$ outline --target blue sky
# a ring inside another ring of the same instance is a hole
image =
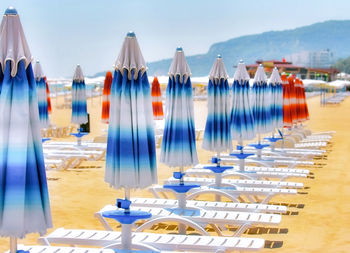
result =
[[[81,64],[85,75],[91,75],[100,71],[111,69],[118,54],[126,33],[130,30],[135,31],[146,62],[172,57],[176,47],[180,45],[184,48],[186,55],[205,53],[213,43],[226,40],[243,35],[259,33],[272,30],[280,30],[289,29],[331,19],[341,20],[350,19],[350,1],[300,0],[287,1],[281,0],[252,0],[248,1],[228,0],[131,0],[30,0],[0,0],[0,11],[4,11],[8,6],[13,5],[19,12],[28,42],[33,56],[41,61],[44,70],[49,77],[72,77],[76,63]]]

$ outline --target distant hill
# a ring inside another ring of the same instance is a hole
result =
[[[335,58],[345,58],[350,56],[350,19],[343,21],[328,21],[298,28],[290,30],[265,32],[260,34],[244,36],[231,39],[224,42],[219,42],[212,45],[206,54],[187,56],[187,60],[192,72],[193,76],[207,76],[217,54],[222,54],[225,64],[230,76],[234,75],[232,67],[237,64],[241,58],[248,64],[255,63],[257,59],[269,60],[274,59],[281,60],[284,56],[306,50],[314,51],[328,49],[335,53]],[[148,75],[167,75],[171,63],[171,59],[164,59],[164,60],[148,63]],[[106,72],[100,72],[95,75],[102,75]]]
[[[255,63],[257,59],[269,60],[274,59],[281,59],[287,55],[305,50],[316,51],[318,50],[329,49],[335,53],[336,58],[344,58],[350,56],[350,20],[345,21],[328,21],[298,28],[292,30],[276,31],[272,31],[254,35],[245,36],[234,38],[224,42],[219,42],[212,45],[206,54],[187,56],[188,63],[194,76],[204,76],[208,74],[217,54],[222,54],[225,64],[230,76],[234,75],[232,67],[242,58],[247,64]],[[164,60],[148,63],[149,75],[167,75],[169,67],[171,63],[171,59]]]

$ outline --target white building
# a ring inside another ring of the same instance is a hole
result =
[[[331,66],[335,61],[335,57],[333,52],[328,49],[324,50],[318,51],[302,51],[298,53],[292,54],[285,57],[287,61],[289,61],[296,65],[302,66],[310,68],[330,68]]]

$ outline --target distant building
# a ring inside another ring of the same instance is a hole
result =
[[[316,51],[305,51],[285,56],[286,60],[293,63],[293,64],[305,67],[312,68],[330,68],[331,66],[335,61],[335,57],[333,52],[328,49],[324,49],[326,50]]]
[[[283,59],[282,61],[276,60],[267,60],[269,61],[258,60],[255,64],[247,65],[247,70],[251,78],[253,78],[258,67],[260,63],[264,66],[265,72],[269,75],[271,74],[274,67],[277,67],[280,73],[284,72],[288,74],[294,74],[298,77],[304,79],[314,79],[327,81],[331,81],[336,79],[336,75],[340,72],[334,68],[312,68],[295,65],[290,62]]]

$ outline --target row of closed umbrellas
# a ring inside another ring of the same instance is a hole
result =
[[[44,81],[42,71],[37,70],[35,77],[31,63],[31,55],[17,11],[13,8],[7,8],[0,27],[0,93],[0,236],[11,236],[11,252],[16,252],[14,241],[16,237],[24,237],[26,233],[36,232],[43,234],[52,226],[51,215],[40,131],[40,127],[47,125],[48,117],[46,111],[49,106],[44,90]],[[116,62],[113,77],[108,75],[111,89],[110,95],[106,91],[103,98],[109,98],[109,116],[102,119],[109,121],[105,177],[105,181],[115,188],[125,188],[125,198],[130,199],[129,188],[143,188],[157,182],[157,170],[152,102],[160,103],[152,99],[146,69],[146,64],[134,33],[128,32]],[[232,98],[230,94],[226,71],[221,58],[217,58],[211,73],[208,88],[208,117],[203,144],[215,149],[220,147],[231,148],[231,138],[239,140],[252,138],[257,131],[263,132],[272,129],[268,126],[281,127],[281,88],[273,90],[274,86],[287,85],[279,81],[273,85],[266,85],[264,74],[258,69],[256,81],[252,89],[255,103],[250,104],[249,85],[249,77],[243,63],[239,63],[232,87]],[[182,49],[178,47],[169,71],[169,80],[166,92],[165,123],[160,161],[171,167],[183,167],[198,163],[195,139],[195,132],[191,78],[191,73]],[[79,124],[87,122],[86,100],[84,78],[79,65],[73,78],[72,93],[72,123]],[[301,83],[296,83],[294,96],[289,97],[289,105],[283,103],[283,118],[288,105],[291,109],[291,122],[296,123],[293,116],[307,113],[296,105],[299,98],[295,98],[302,90]],[[269,94],[271,101],[275,95],[279,103],[269,104],[268,108],[263,106],[266,101],[263,95]],[[280,117],[267,120],[273,113],[278,113]],[[125,214],[131,213],[128,206]]]

